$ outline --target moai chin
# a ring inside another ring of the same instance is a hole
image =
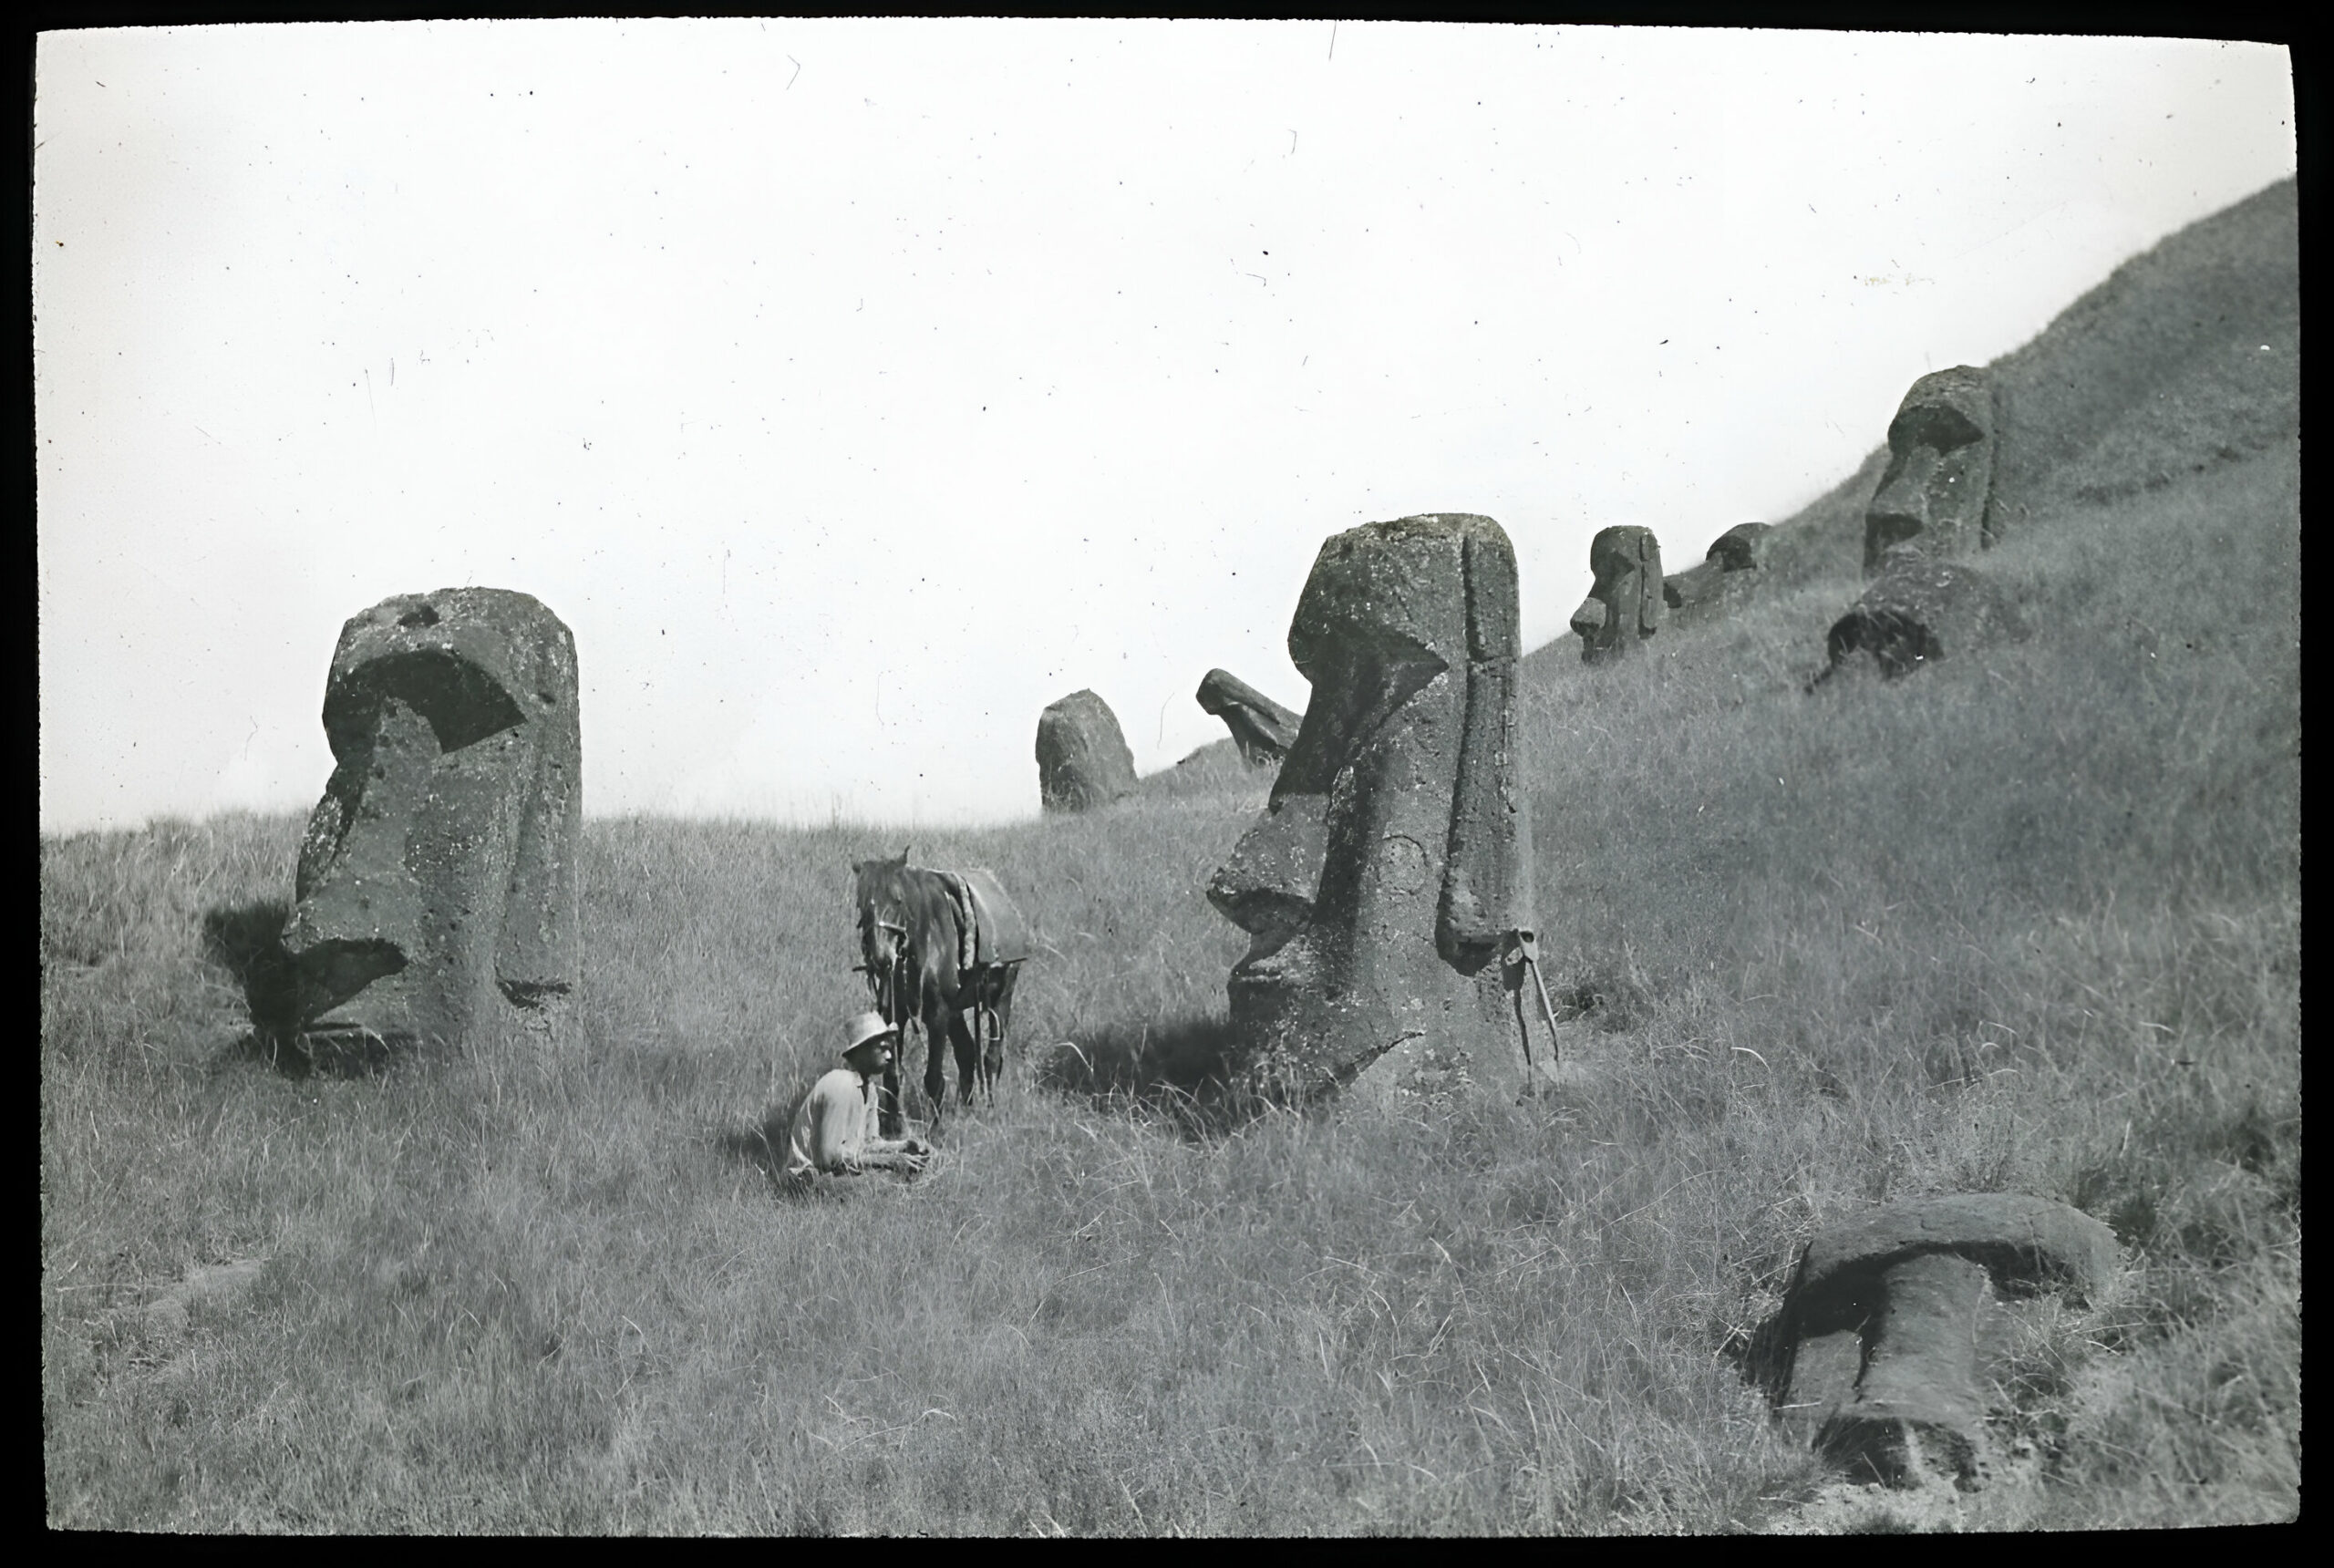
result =
[[[1624,654],[1632,645],[1657,634],[1664,618],[1663,579],[1658,542],[1651,530],[1623,524],[1600,531],[1591,542],[1590,562],[1594,579],[1588,598],[1575,612],[1569,624],[1579,638],[1584,663],[1596,663]]]
[[[1922,377],[1908,391],[1887,431],[1891,459],[1866,512],[1864,565],[1867,575],[1877,572],[1890,551],[1907,546],[1936,559],[1967,554],[1992,542],[1994,531],[1988,515],[1994,462],[1995,422],[1991,381],[1984,370],[1957,366]]]
[[[1209,899],[1253,941],[1228,980],[1231,1014],[1243,1060],[1282,1091],[1314,1097],[1348,1087],[1368,1099],[1443,1099],[1472,1088],[1513,1094],[1523,1084],[1523,1057],[1500,963],[1514,932],[1531,927],[1530,835],[1514,711],[1519,605],[1513,548],[1496,521],[1467,514],[1431,514],[1357,527],[1326,542],[1304,589],[1287,639],[1292,659],[1314,692],[1265,810],[1211,882]]]
[[[458,1042],[493,1008],[536,1019],[577,981],[580,944],[576,862],[581,802],[576,655],[568,627],[531,595],[496,589],[463,588],[389,598],[346,623],[331,665],[323,717],[336,764],[300,847],[294,906],[283,934],[298,982],[300,1042],[316,1060],[346,1066],[371,1063],[402,1045]]]

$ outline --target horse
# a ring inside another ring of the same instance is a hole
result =
[[[854,891],[862,972],[882,1016],[903,1030],[902,1049],[884,1071],[881,1130],[896,1137],[904,1124],[899,1088],[906,1024],[913,1018],[923,1024],[926,1045],[924,1089],[936,1130],[945,1114],[945,1092],[941,1041],[945,1037],[956,1056],[959,1105],[970,1105],[976,1082],[990,1102],[1004,1065],[1004,1046],[1018,963],[1027,956],[1027,934],[1019,910],[985,871],[960,876],[908,865],[905,848],[898,858],[854,861]]]

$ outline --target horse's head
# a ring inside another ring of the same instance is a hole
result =
[[[902,972],[907,946],[904,874],[909,851],[904,847],[898,858],[854,861],[854,894],[862,969],[879,1010],[894,1024],[904,1020],[895,1007],[894,980]]]

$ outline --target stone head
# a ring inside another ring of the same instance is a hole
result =
[[[1279,762],[1294,741],[1302,718],[1224,669],[1210,669],[1198,688],[1196,699],[1203,710],[1224,720],[1244,760],[1253,767]]]
[[[1662,596],[1666,609],[1685,625],[1740,601],[1762,563],[1770,525],[1759,521],[1734,525],[1711,542],[1701,563],[1663,579]]]
[[[533,597],[500,589],[465,588],[390,598],[346,623],[330,669],[323,717],[336,765],[300,847],[295,903],[283,936],[298,976],[303,1037],[313,1054],[370,1056],[402,1043],[459,1040],[483,1007],[501,1003],[532,1010],[569,989],[576,979],[579,944],[575,861],[581,799],[576,658],[569,629]]]
[[[1589,596],[1573,614],[1570,624],[1580,640],[1584,662],[1594,663],[1617,655],[1660,629],[1664,612],[1663,576],[1658,542],[1651,530],[1633,525],[1619,525],[1601,530],[1592,541],[1590,560],[1593,580]]]
[[[1712,542],[1706,553],[1706,562],[1717,564],[1722,573],[1732,573],[1757,570],[1761,564],[1771,526],[1764,522],[1753,521],[1733,525]]]
[[[1521,1075],[1520,1051],[1503,1011],[1497,959],[1513,930],[1530,926],[1529,823],[1520,784],[1513,696],[1520,635],[1513,547],[1490,518],[1437,513],[1358,527],[1325,542],[1301,596],[1287,640],[1290,655],[1314,693],[1265,811],[1210,883],[1210,900],[1253,940],[1229,981],[1233,1023],[1248,1052],[1275,1051],[1308,1091],[1343,1085],[1398,1045],[1411,1072],[1450,1069],[1482,1081]]]
[[[1908,546],[1938,559],[1973,552],[1989,541],[1988,511],[1995,456],[1995,418],[1990,379],[1982,369],[1958,366],[1921,377],[1910,388],[1888,429],[1889,462],[1866,512],[1864,563],[1866,573],[1876,572],[1890,551]]]

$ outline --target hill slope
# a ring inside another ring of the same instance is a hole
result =
[[[2082,1312],[2037,1302],[2009,1319],[1996,1484],[1967,1498],[1860,1498],[1850,1522],[1997,1527],[2176,1524],[2295,1516],[2299,1430],[2298,472],[2290,194],[2270,191],[2133,262],[2018,356],[2019,525],[1988,562],[2022,599],[2036,635],[1891,683],[1846,678],[1803,695],[1827,623],[1854,593],[1865,475],[1802,515],[1799,560],[1745,613],[1616,665],[1584,670],[1565,639],[1534,655],[1525,683],[1543,947],[1569,1001],[1566,1095],[1423,1122],[1367,1116],[1206,1124],[1175,1091],[1205,1070],[1239,939],[1200,892],[1264,797],[1246,771],[1204,767],[1096,815],[915,839],[919,861],[992,865],[1028,903],[1045,946],[1024,975],[1008,1097],[948,1127],[944,1166],[912,1188],[873,1183],[804,1203],[775,1197],[759,1124],[827,1064],[836,1020],[853,1005],[847,861],[901,846],[897,831],[628,820],[587,825],[585,986],[566,1048],[501,1039],[366,1080],[305,1079],[253,1056],[234,972],[287,897],[297,821],[245,819],[42,841],[42,1388],[50,1522],[168,1529],[1127,1532],[1713,1531],[1792,1527],[1828,1478],[1777,1432],[1735,1361],[1813,1230],[1874,1202],[1932,1191],[2008,1189],[2070,1202],[2110,1222],[2128,1251],[2120,1291]]]
[[[2063,312],[2030,342],[1992,362],[1999,413],[1994,504],[2011,533],[2072,499],[2109,500],[2160,486],[2176,475],[2200,472],[2298,434],[2299,296],[2297,189],[2289,178],[2182,231],[2125,263]],[[1861,572],[1864,510],[1888,459],[1883,445],[1842,483],[1780,524],[1771,542],[1766,574],[1776,590],[1802,586],[1822,577],[1854,583]],[[1567,633],[1534,654],[1536,670],[1577,663],[1577,640]]]

